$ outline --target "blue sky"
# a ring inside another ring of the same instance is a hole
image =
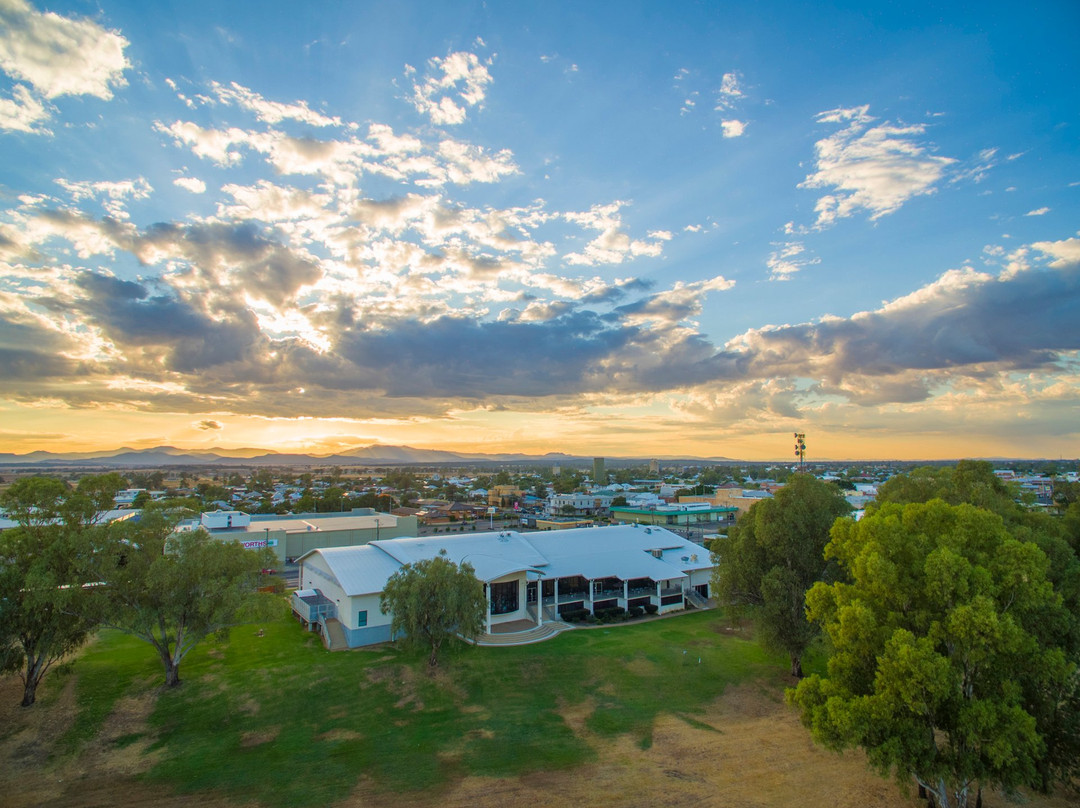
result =
[[[378,442],[460,450],[783,458],[793,431],[807,432],[810,457],[1077,456],[1080,329],[1079,7],[1073,2],[952,4],[646,3],[54,3],[0,0],[0,406],[0,441],[10,452],[169,444],[190,448],[249,446],[327,452]]]

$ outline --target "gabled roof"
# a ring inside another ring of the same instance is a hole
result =
[[[380,540],[361,546],[316,549],[300,557],[299,562],[320,554],[333,575],[348,596],[380,593],[389,577],[404,565],[443,555],[456,564],[470,563],[480,581],[489,582],[520,572],[533,572],[545,578],[580,576],[590,579],[616,577],[625,580],[648,578],[658,581],[684,578],[692,571],[712,568],[709,551],[663,528],[621,525],[601,528],[584,528],[523,534],[509,531]]]
[[[315,555],[321,555],[330,571],[347,596],[381,593],[386,582],[402,565],[392,557],[368,545],[346,547],[313,549],[299,558],[300,562]]]

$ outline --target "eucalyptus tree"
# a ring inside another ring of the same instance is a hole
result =
[[[176,516],[160,509],[149,509],[139,521],[128,520],[110,525],[109,533],[111,553],[101,554],[99,569],[109,603],[103,623],[126,632],[152,645],[162,664],[167,688],[180,684],[180,664],[194,647],[211,635],[224,636],[234,625],[266,618],[272,613],[274,597],[259,592],[263,569],[274,565],[273,551],[247,549],[235,541],[218,541],[202,529],[176,531]]]
[[[1043,765],[1051,740],[1067,750],[1070,739],[1049,737],[1053,731],[1075,732],[1075,721],[1059,721],[1076,695],[1076,667],[1054,635],[1053,627],[1070,624],[1061,599],[1048,577],[1049,558],[1034,542],[1016,539],[997,514],[965,504],[955,506],[936,499],[927,503],[885,504],[858,521],[842,520],[835,525],[825,555],[840,565],[842,580],[815,584],[806,599],[809,618],[824,629],[831,650],[827,676],[812,675],[787,693],[817,741],[832,749],[861,747],[874,767],[903,781],[913,778],[934,797],[937,808],[964,808],[970,796],[985,787],[1045,786],[1047,774]]]
[[[829,531],[836,519],[850,512],[850,507],[835,486],[804,474],[792,476],[773,498],[756,502],[730,532],[729,538],[716,541],[711,545],[715,558],[713,588],[720,600],[738,609],[753,607],[758,634],[766,646],[789,655],[792,676],[802,677],[802,655],[818,633],[818,628],[806,621],[804,601],[806,591],[816,582],[829,577],[833,566],[824,559],[823,550],[829,539]]]
[[[58,662],[81,647],[100,619],[102,595],[93,569],[95,557],[103,543],[103,530],[94,525],[99,505],[115,495],[117,480],[89,481],[79,493],[60,480],[44,477],[30,477],[18,480],[0,496],[0,506],[19,526],[0,533],[0,671],[18,671],[23,683],[22,706],[31,706],[36,700],[37,689],[47,672]]]

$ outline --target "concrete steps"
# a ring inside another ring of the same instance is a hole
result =
[[[508,646],[529,644],[543,641],[551,638],[565,630],[569,630],[573,627],[565,623],[558,621],[554,622],[548,622],[523,632],[490,634],[486,633],[479,635],[473,644],[480,646]]]

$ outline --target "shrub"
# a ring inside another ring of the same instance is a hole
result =
[[[658,605],[651,603],[647,603],[644,607],[645,612],[651,615],[656,614],[658,610]]]
[[[641,617],[644,613],[645,610],[640,606],[632,606],[628,611],[628,615],[630,619],[635,619]]]
[[[587,609],[581,608],[569,609],[565,610],[560,613],[560,619],[567,622],[576,622],[584,620],[588,618],[590,614]]]
[[[623,618],[625,611],[622,607],[611,607],[599,609],[594,612],[597,619],[603,622],[614,622]]]

